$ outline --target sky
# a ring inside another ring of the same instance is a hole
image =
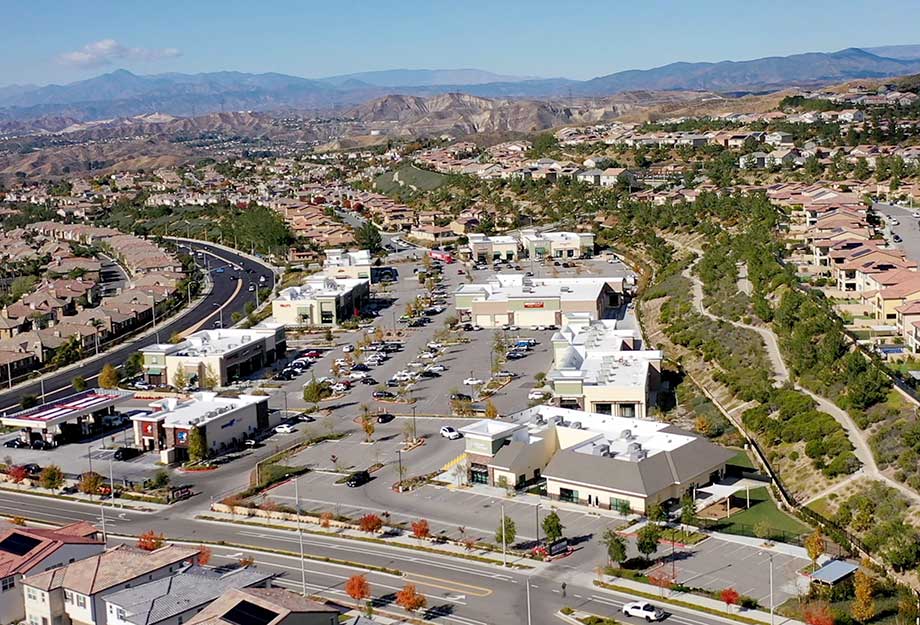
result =
[[[3,4],[4,32],[0,42],[0,85],[66,83],[122,68],[141,74],[220,71],[277,72],[312,78],[364,71],[401,68],[479,68],[503,74],[584,79],[627,69],[645,69],[677,61],[743,60],[767,56],[858,47],[920,43],[920,2],[916,0],[770,0],[766,2],[707,0],[567,0],[459,0],[369,0],[365,2],[296,0],[198,0],[143,2],[115,0],[6,0]]]

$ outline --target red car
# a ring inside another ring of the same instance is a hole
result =
[[[320,352],[313,350],[315,351],[311,351],[304,354],[304,357],[313,359],[317,359],[321,357],[321,356]]]

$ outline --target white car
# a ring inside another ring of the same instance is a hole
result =
[[[447,367],[443,365],[439,364],[433,364],[426,367],[426,370],[440,373],[446,371]]]
[[[274,431],[279,434],[290,434],[296,431],[292,425],[288,424],[280,424],[274,428]]]
[[[335,393],[342,393],[346,392],[349,388],[347,385],[340,383],[333,385],[329,388]]]
[[[434,349],[438,350],[442,348],[444,346],[440,343],[436,342],[429,342],[426,347],[430,349]]]
[[[349,344],[350,345],[346,345],[342,348],[344,353],[349,353],[354,351],[355,347],[354,346]]]
[[[545,398],[546,394],[544,391],[535,389],[529,392],[527,398],[529,400],[542,400]]]
[[[450,426],[444,426],[440,428],[440,435],[451,440],[455,440],[461,438],[462,434],[454,428]]]
[[[368,372],[359,371],[355,371],[350,373],[348,377],[350,380],[357,381],[369,377]]]
[[[466,378],[463,382],[464,385],[473,386],[479,385],[483,384],[483,380],[477,378],[471,377],[470,378]]]
[[[896,226],[900,225],[900,221],[894,218],[893,218],[890,220],[890,224],[894,226]]]
[[[626,603],[622,608],[622,611],[625,615],[640,618],[644,618],[647,622],[663,620],[666,615],[662,610],[647,602],[642,601]]]
[[[424,368],[425,364],[419,361],[412,361],[406,364],[407,367],[413,369],[419,369]]]
[[[917,219],[920,219],[920,212],[916,211],[912,213],[912,216]]]
[[[437,358],[437,354],[432,352],[425,352],[420,355],[419,358],[423,360],[431,360]]]

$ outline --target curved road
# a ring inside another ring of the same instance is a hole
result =
[[[157,335],[164,342],[173,334],[195,329],[213,327],[214,321],[222,317],[225,328],[229,326],[233,312],[243,312],[247,301],[255,302],[255,293],[248,291],[247,282],[258,284],[261,276],[265,277],[265,286],[273,286],[274,276],[271,269],[262,264],[236,253],[229,252],[216,246],[199,242],[186,243],[180,241],[180,246],[203,251],[204,258],[195,258],[202,267],[209,269],[213,285],[212,291],[202,300],[180,317],[158,323],[157,332],[121,344],[106,352],[88,359],[82,365],[44,377],[45,400],[55,400],[74,393],[71,382],[74,377],[81,376],[89,382],[95,381],[105,363],[121,364],[137,349],[157,343]],[[0,394],[0,412],[10,412],[16,410],[23,396],[29,395],[41,396],[41,383],[37,380]],[[236,272],[229,268],[232,263],[243,268],[242,272]],[[238,273],[242,276],[240,288],[234,278]]]

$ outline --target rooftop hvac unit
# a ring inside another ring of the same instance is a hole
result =
[[[582,429],[582,423],[578,421],[574,421],[576,422],[571,422],[570,427],[574,429]]]
[[[551,422],[558,425],[559,424],[563,423],[563,417],[560,415],[553,415],[549,418]]]
[[[633,454],[642,451],[642,445],[636,442],[628,443],[627,450],[628,453]]]
[[[593,449],[593,455],[600,456],[604,456],[608,454],[610,449],[608,444],[602,444],[596,445]]]
[[[621,438],[628,441],[628,440],[632,440],[633,436],[631,430],[627,429],[626,429],[621,432]]]
[[[560,289],[561,292],[571,292],[571,288],[567,286],[561,286]]]

